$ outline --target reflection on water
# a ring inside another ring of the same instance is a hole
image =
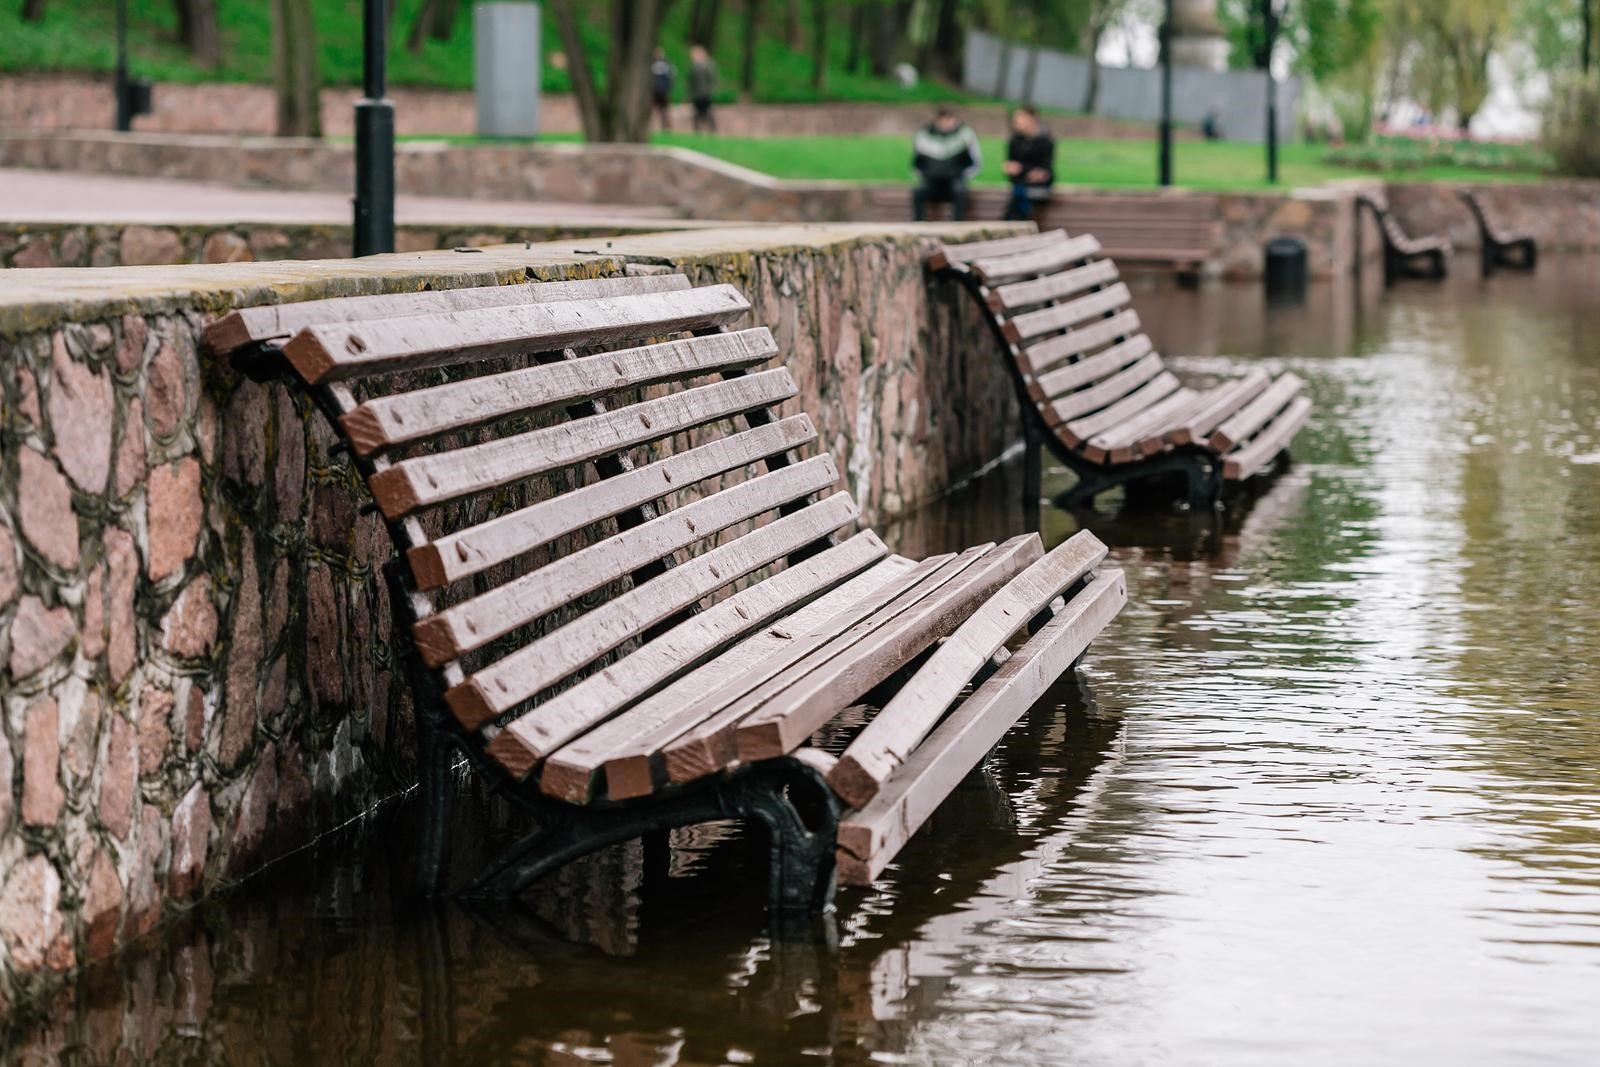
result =
[[[1126,1063],[1600,1063],[1600,593],[1600,264],[1551,258],[1537,276],[1402,286],[1388,294],[1322,287],[1303,308],[1266,313],[1254,287],[1141,294],[1155,340],[1192,374],[1224,373],[1261,358],[1301,373],[1319,405],[1288,474],[1214,521],[1179,515],[1044,515],[1052,544],[1086,521],[1109,542],[1130,580],[1130,607],[1094,648],[1081,678],[1063,681],[963,785],[872,892],[843,893],[834,942],[771,938],[760,912],[761,854],[729,827],[703,827],[614,849],[551,878],[524,908],[473,916],[452,905],[409,911],[396,884],[404,859],[400,820],[369,827],[367,852],[327,854],[279,871],[88,977],[13,1049],[18,1061],[287,1064],[844,1062]],[[927,552],[1015,531],[1018,472],[1007,468],[890,534],[905,552]]]

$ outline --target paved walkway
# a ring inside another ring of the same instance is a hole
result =
[[[19,169],[0,169],[0,222],[223,224],[266,222],[309,224],[348,224],[351,220],[350,196],[341,193],[237,188],[182,181]],[[523,202],[401,195],[396,202],[397,224],[528,226],[555,224],[600,226],[673,217],[670,209],[657,206]]]

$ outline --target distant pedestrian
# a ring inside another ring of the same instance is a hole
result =
[[[663,49],[657,48],[650,68],[652,104],[662,129],[671,130],[670,110],[671,96],[676,76],[676,69],[667,58]]]
[[[1022,106],[1015,109],[1011,116],[1012,135],[1009,141],[1004,171],[1011,183],[1011,190],[1004,216],[1008,220],[1030,220],[1049,202],[1054,176],[1055,143],[1048,129],[1043,126],[1036,112],[1031,107]]]
[[[1205,141],[1220,141],[1223,136],[1219,108],[1213,104],[1207,111],[1202,120],[1201,131]]]
[[[947,107],[940,107],[931,123],[914,134],[912,166],[918,180],[912,196],[913,216],[916,221],[925,221],[928,203],[949,203],[953,220],[960,221],[966,217],[968,198],[968,183],[981,167],[981,151],[976,134]]]
[[[693,109],[693,127],[696,132],[716,133],[716,124],[713,112],[713,96],[717,88],[718,77],[716,68],[704,46],[696,44],[691,47],[691,69],[689,73],[689,91]]]

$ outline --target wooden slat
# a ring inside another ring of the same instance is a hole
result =
[[[942,270],[988,256],[1006,255],[1035,250],[1063,242],[1068,238],[1064,231],[1054,230],[1048,232],[959,244],[945,244],[930,258],[929,265],[933,270]]]
[[[705,479],[745,467],[813,441],[817,434],[808,416],[798,415],[735,434],[513,511],[408,550],[407,556],[418,589],[434,589],[475,574],[581,529]]]
[[[640,750],[639,740],[665,728],[708,686],[707,675],[753,665],[783,646],[793,632],[803,632],[864,597],[913,566],[911,560],[890,556],[879,538],[869,530],[781,572],[714,605],[529,712],[562,716],[574,705],[607,719],[545,760],[539,779],[541,792],[575,803],[588,802],[602,767],[606,767],[612,800],[646,794],[655,787],[649,748],[643,749],[643,758],[631,762],[626,756]]]
[[[369,400],[339,419],[357,454],[369,455],[381,448],[424,439],[504,417],[600,398],[618,391],[758,365],[777,353],[777,347],[766,327],[720,333],[600,354],[493,375],[483,376]]]
[[[413,630],[415,647],[426,664],[437,667],[486,644],[656,560],[708,538],[721,531],[836,484],[837,474],[831,455],[826,454],[749,479],[571,553],[543,567],[415,623]]]
[[[1118,282],[1112,286],[1075,300],[1015,316],[1006,321],[1003,331],[1008,340],[1018,342],[1056,331],[1070,328],[1120,308],[1130,300],[1130,294],[1125,283]]]
[[[442,313],[501,306],[679,291],[692,287],[689,279],[679,273],[639,278],[630,277],[551,282],[534,282],[510,285],[338,298],[239,309],[208,325],[203,336],[207,347],[219,354],[227,354],[245,345],[285,340],[301,330],[313,325]]]
[[[1152,352],[1134,364],[1094,385],[1054,399],[1045,410],[1047,420],[1054,425],[1066,424],[1082,416],[1116,402],[1131,392],[1164,373],[1164,365],[1160,356]]]
[[[1058,429],[1058,434],[1073,447],[1101,432],[1131,417],[1164,398],[1179,387],[1177,379],[1169,372],[1164,372],[1118,402],[1099,411],[1068,423]]]
[[[530,712],[563,715],[568,704],[614,716],[553,753],[541,768],[539,783],[542,792],[575,803],[588,802],[603,771],[609,798],[616,800],[645,795],[657,788],[659,746],[682,732],[696,700],[728,674],[750,669],[815,627],[901,576],[915,565],[904,557],[892,556],[870,530],[744,590],[710,608]]]
[[[847,493],[840,492],[800,511],[776,519],[737,540],[687,560],[661,576],[612,599],[566,625],[481,670],[445,693],[446,704],[459,720],[473,730],[503,714],[635,636],[721,588],[850,524],[860,513]],[[523,716],[500,732],[490,744],[490,753],[515,774],[524,774],[549,753],[595,725],[595,717],[579,707],[560,719],[545,715]]]
[[[1228,455],[1224,461],[1224,479],[1241,480],[1249,477],[1273,460],[1308,419],[1312,406],[1309,398],[1300,395],[1284,411],[1244,447]]]
[[[1288,404],[1301,387],[1302,380],[1292,372],[1286,372],[1243,408],[1227,419],[1210,437],[1210,446],[1220,453],[1225,453],[1252,436],[1274,415]]]
[[[869,802],[932,729],[980,669],[996,655],[1017,632],[1106,558],[1106,547],[1091,532],[1081,531],[1030,565],[987,600],[953,632],[845,749],[828,779],[830,786],[852,808],[861,808]]]
[[[932,732],[866,807],[843,818],[838,833],[838,877],[843,884],[869,885],[965,775],[1078,658],[1127,601],[1122,572],[1110,570],[1098,576]]]
[[[1107,258],[1073,269],[1036,279],[1009,284],[990,290],[986,294],[986,301],[991,311],[999,312],[1063,299],[1096,286],[1116,281],[1118,273],[1115,263]]]
[[[854,702],[933,643],[956,629],[993,591],[1042,555],[1037,534],[1025,534],[1014,538],[990,551],[933,595],[829,657],[780,676],[752,696],[760,702],[754,713],[740,723],[736,737],[739,759],[746,761],[777,757],[793,750],[841,709]]]
[[[707,689],[684,709],[683,720],[694,725],[674,731],[670,737],[641,738],[641,745],[664,746],[665,771],[671,782],[684,783],[718,771],[736,759],[735,730],[759,699],[751,696],[775,678],[814,657],[824,657],[890,621],[949,583],[995,546],[991,544],[970,548],[959,555],[928,557],[868,597],[839,612],[805,635],[785,632],[786,645],[755,664],[736,666],[708,679]]]
[[[488,308],[360,322],[315,324],[300,331],[284,346],[285,357],[306,382],[314,384],[363,376],[469,362],[485,358],[643,340],[685,330],[706,328],[730,322],[749,310],[748,300],[732,285],[713,285],[672,292]]]
[[[1084,235],[1048,246],[1010,255],[992,256],[970,261],[967,268],[986,285],[993,286],[1032,276],[1054,273],[1080,263],[1100,250],[1099,241],[1092,236]]]
[[[1261,368],[1254,368],[1240,378],[1208,393],[1208,402],[1192,414],[1185,424],[1178,426],[1168,433],[1167,439],[1172,445],[1180,446],[1205,441],[1220,423],[1236,412],[1267,387],[1271,379]]]
[[[1131,336],[1139,332],[1140,319],[1135,309],[1127,309],[1110,318],[1032,344],[1023,351],[1036,374],[1042,374],[1059,362],[1117,340]]]
[[[442,453],[405,460],[369,480],[373,496],[385,515],[391,518],[475,492],[490,489],[568,465],[593,459],[747,411],[768,407],[795,395],[797,388],[787,369],[780,368],[678,392],[617,410]]]
[[[1162,434],[1176,417],[1180,416],[1193,406],[1200,394],[1190,389],[1180,387],[1160,401],[1144,409],[1128,419],[1098,434],[1087,442],[1083,450],[1086,458],[1095,463],[1126,463],[1143,452],[1137,446],[1147,438],[1159,442]]]
[[[1043,401],[1067,394],[1074,390],[1104,378],[1141,359],[1152,352],[1153,346],[1147,335],[1140,334],[1093,355],[1062,366],[1038,376],[1033,382],[1035,389],[1031,390],[1036,400]]]

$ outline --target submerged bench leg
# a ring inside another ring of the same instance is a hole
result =
[[[750,815],[764,824],[770,839],[769,907],[775,915],[791,915],[823,912],[831,906],[835,885],[836,842],[840,805],[821,777],[794,776],[786,789],[781,787],[750,792]]]

